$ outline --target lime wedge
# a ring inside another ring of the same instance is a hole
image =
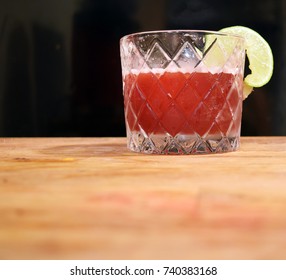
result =
[[[273,72],[274,63],[273,56],[271,49],[269,45],[262,36],[255,31],[249,28],[241,26],[234,26],[221,29],[220,32],[236,35],[242,36],[245,40],[246,53],[249,61],[249,69],[251,70],[251,74],[247,75],[244,80],[244,99],[252,92],[252,87],[261,87],[269,82],[272,76]]]

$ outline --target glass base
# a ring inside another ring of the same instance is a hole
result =
[[[180,134],[173,137],[169,135],[150,135],[147,137],[139,132],[134,132],[127,136],[127,147],[131,150],[135,152],[145,153],[150,154],[168,154],[172,155],[189,154],[203,154],[222,153],[235,151],[239,148],[240,142],[240,136],[230,137],[218,135],[210,135],[209,134],[207,138],[203,138],[197,135],[184,135]]]

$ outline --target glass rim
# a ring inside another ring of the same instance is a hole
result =
[[[127,34],[120,38],[120,41],[123,41],[125,39],[142,35],[161,34],[166,33],[166,34],[170,33],[171,34],[182,33],[186,33],[193,34],[191,33],[209,34],[221,36],[231,37],[239,39],[242,39],[244,42],[245,38],[244,37],[239,35],[222,32],[218,31],[194,29],[165,29],[167,30],[161,29],[163,30],[154,30],[138,32]]]

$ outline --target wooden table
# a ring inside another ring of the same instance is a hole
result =
[[[125,138],[0,138],[0,259],[286,259],[286,137],[243,138],[240,151],[226,154],[190,156],[162,156],[138,154],[130,152],[126,149]]]

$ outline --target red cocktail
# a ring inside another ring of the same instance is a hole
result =
[[[147,135],[154,134],[163,134],[167,133],[173,137],[180,134],[190,135],[195,134],[202,137],[208,132],[208,137],[220,137],[222,133],[236,136],[236,132],[240,126],[241,100],[239,89],[235,85],[236,76],[228,73],[223,73],[217,74],[193,72],[194,73],[171,72],[167,72],[160,75],[155,74],[151,73],[130,74],[126,75],[124,80],[125,84],[124,92],[125,102],[125,108],[127,124],[130,130],[139,132],[142,128]]]
[[[141,67],[126,69],[123,73],[125,114],[129,149],[136,151],[164,154],[180,154],[215,153],[236,150],[239,144],[240,129],[242,108],[242,91],[243,63],[237,62],[233,68],[229,65],[230,59],[224,61],[223,66],[213,67],[213,59],[207,61],[212,63],[209,68],[203,53],[201,58],[190,53],[191,43],[184,43],[181,48],[177,48],[176,54],[168,59],[167,48],[158,47],[158,41],[154,40],[149,43],[153,46],[143,59]],[[188,71],[188,60],[186,64],[181,64],[183,53],[190,59],[190,71]],[[151,67],[149,61],[153,59],[157,65]],[[197,64],[191,63],[194,59],[202,59]],[[158,67],[162,61],[166,62],[162,67]],[[138,57],[143,54],[137,53]]]

